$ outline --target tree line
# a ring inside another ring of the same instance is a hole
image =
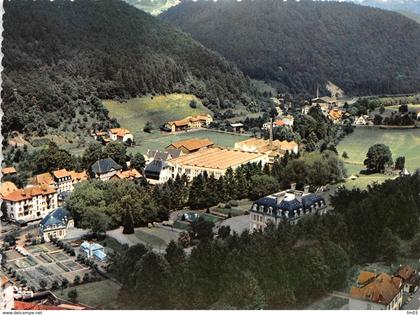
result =
[[[346,287],[349,270],[352,265],[381,260],[392,262],[402,253],[410,256],[411,252],[401,253],[401,239],[409,241],[413,250],[419,247],[419,228],[420,202],[420,173],[414,175],[371,186],[367,191],[339,189],[330,199],[334,210],[323,216],[313,216],[294,225],[282,224],[277,227],[270,225],[263,231],[238,234],[229,230],[219,231],[216,237],[204,239],[187,255],[180,244],[171,241],[164,254],[155,253],[142,245],[132,246],[113,257],[110,270],[123,284],[120,294],[122,305],[128,308],[153,309],[301,309],[327,292]]]

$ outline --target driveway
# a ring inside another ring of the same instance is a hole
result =
[[[405,310],[419,310],[420,308],[420,290],[416,290],[418,291],[412,296],[411,300],[404,305],[403,305],[402,309]]]
[[[222,221],[218,224],[216,225],[216,229],[221,226],[230,226],[231,230],[236,232],[239,234],[246,230],[249,230],[250,223],[249,220],[249,215],[241,215],[243,216],[238,216],[227,219]]]

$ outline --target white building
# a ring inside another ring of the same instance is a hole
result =
[[[3,199],[6,204],[7,216],[11,221],[20,222],[27,222],[40,219],[47,215],[48,213],[57,208],[58,203],[57,199],[58,195],[55,189],[45,185],[40,185],[17,190],[3,197]]]
[[[5,275],[2,274],[0,275],[1,279],[0,302],[0,310],[10,310],[14,309],[14,292],[12,283],[9,280]]]
[[[66,237],[68,228],[74,228],[74,222],[70,214],[66,209],[62,208],[57,208],[44,217],[40,223],[39,228],[41,234],[47,242],[53,238],[62,239]]]
[[[127,129],[123,128],[113,128],[109,130],[108,133],[110,140],[115,141],[127,142],[129,139],[132,143],[134,141],[133,136],[131,132]]]
[[[71,192],[73,189],[73,184],[72,180],[71,173],[65,169],[60,169],[62,170],[57,170],[52,172],[54,178],[55,186],[55,190],[56,188],[58,195],[62,192]]]

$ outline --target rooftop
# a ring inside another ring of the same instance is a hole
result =
[[[40,185],[52,185],[54,184],[54,180],[53,176],[49,173],[48,172],[46,173],[39,174],[35,176],[35,184]]]
[[[252,161],[265,155],[257,153],[252,153],[237,151],[216,147],[203,150],[174,159],[170,161],[171,164],[178,165],[197,167],[207,168],[212,169],[221,169],[223,170],[232,167],[238,166]]]
[[[107,173],[113,170],[121,170],[122,168],[122,166],[121,166],[115,162],[112,158],[104,158],[106,159],[101,159],[94,163],[91,168],[93,173],[98,174],[102,174]]]
[[[1,171],[3,175],[13,174],[16,173],[16,169],[12,166],[8,167],[1,168],[3,169]]]
[[[195,138],[184,140],[170,144],[167,148],[168,149],[174,148],[177,149],[185,148],[189,151],[193,151],[197,150],[214,145],[214,142],[209,139],[205,138],[206,139]]]
[[[71,176],[70,172],[65,169],[59,169],[61,170],[57,170],[52,172],[54,177],[59,178],[61,178]]]
[[[350,297],[358,299],[367,300],[376,303],[387,305],[391,302],[400,291],[401,289],[402,280],[400,278],[391,276],[385,273],[380,273],[382,274],[377,275],[369,280],[368,283],[361,287],[352,287],[350,293]],[[365,272],[367,276],[368,274],[370,277],[372,273]]]
[[[142,176],[137,170],[133,168],[133,169],[128,170],[124,171],[120,170],[115,173],[117,174],[113,175],[117,177],[120,179],[133,179],[142,177]]]
[[[56,190],[48,186],[44,185],[39,185],[41,186],[37,186],[27,187],[23,189],[19,189],[3,197],[4,200],[13,201],[13,202],[22,201],[29,199],[31,199],[35,196],[42,195],[46,195],[56,193]]]
[[[0,196],[4,196],[14,191],[18,190],[18,189],[14,183],[9,181],[5,181],[5,182],[0,183]]]
[[[75,171],[71,171],[69,172],[73,182],[75,181],[78,182],[84,181],[88,179],[88,177],[86,171],[78,172]]]
[[[116,137],[123,137],[128,134],[132,134],[131,133],[128,129],[122,128],[114,128],[110,129],[110,131],[113,135],[114,134],[118,136]]]
[[[61,208],[61,207],[54,210],[44,217],[40,223],[40,227],[45,230],[52,227],[63,226],[67,225],[68,220],[72,218],[69,211],[64,208]]]

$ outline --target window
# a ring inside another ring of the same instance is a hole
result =
[[[268,214],[270,214],[271,216],[273,208],[271,206],[269,207],[268,208]]]
[[[259,208],[260,212],[263,212],[264,210],[264,206],[260,206]]]

